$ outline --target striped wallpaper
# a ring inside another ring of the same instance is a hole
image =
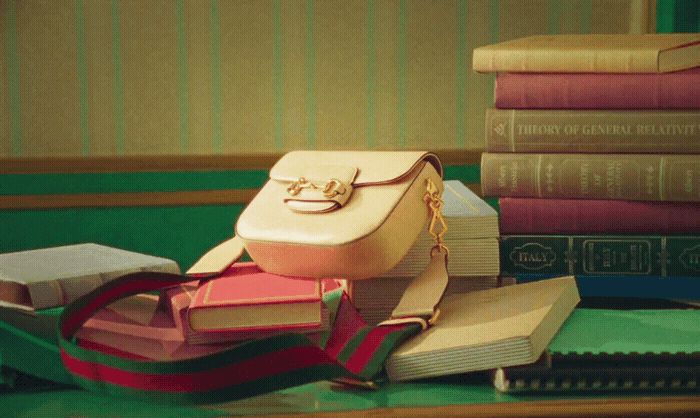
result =
[[[234,1],[204,0],[0,0],[0,157],[245,154],[283,151],[296,148],[439,149],[480,149],[483,145],[483,110],[492,104],[493,77],[474,74],[470,71],[472,48],[489,43],[539,33],[642,32],[653,29],[655,2],[648,0],[443,0],[238,0]]]

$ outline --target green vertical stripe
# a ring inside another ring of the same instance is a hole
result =
[[[281,0],[273,0],[273,77],[274,111],[274,142],[276,150],[283,148],[283,77],[282,54],[283,50],[282,41],[282,13]]]
[[[367,19],[366,23],[367,37],[366,54],[367,52],[367,87],[366,132],[366,146],[373,149],[376,145],[375,131],[376,127],[376,110],[375,105],[376,83],[376,56],[375,33],[375,0],[367,0]]]
[[[580,29],[580,33],[586,34],[591,33],[592,23],[592,11],[593,9],[592,0],[582,0],[582,11],[579,17]]]
[[[406,95],[407,89],[407,60],[408,56],[407,45],[407,0],[400,0],[399,5],[398,28],[398,75],[397,79],[398,87],[398,144],[401,148],[405,148],[406,144],[407,124],[407,112],[406,103],[407,99]]]
[[[489,27],[490,43],[497,43],[500,37],[499,33],[500,29],[500,0],[490,0]],[[490,74],[489,76],[491,80],[489,92],[491,99],[491,103],[495,102],[494,101],[495,83],[496,74]]]
[[[560,0],[548,0],[547,5],[547,34],[560,34],[560,26],[562,14],[563,2]]]
[[[177,0],[176,5],[177,35],[177,52],[178,74],[178,95],[180,124],[179,122],[180,149],[183,154],[188,150],[188,103],[187,72],[186,28],[185,27],[185,4],[184,0]]]
[[[306,78],[306,99],[307,121],[307,145],[309,149],[314,149],[316,145],[316,101],[314,88],[315,66],[314,26],[314,0],[307,0],[306,5],[306,60],[305,64]]]
[[[89,155],[90,151],[88,100],[88,80],[86,56],[85,21],[83,0],[76,0],[75,4],[76,12],[77,69],[80,107],[80,127],[82,147],[82,155]]]
[[[456,144],[457,148],[464,148],[466,144],[466,100],[467,56],[467,0],[458,0],[457,5],[457,28],[456,75]]]
[[[211,53],[212,101],[212,149],[214,153],[222,153],[222,138],[223,134],[222,129],[222,84],[221,80],[220,29],[220,23],[219,4],[218,0],[211,0],[210,5],[210,19]]]
[[[10,0],[8,3],[7,13],[6,48],[9,96],[11,118],[10,122],[11,130],[11,154],[16,156],[22,154],[22,123],[21,108],[20,85],[20,70],[17,43],[17,27],[16,4],[16,0]]]
[[[122,67],[121,44],[120,4],[118,0],[112,0],[111,5],[112,47],[112,55],[114,76],[113,87],[113,100],[115,131],[115,142],[117,154],[121,155],[125,153],[125,131],[124,108],[124,87]]]

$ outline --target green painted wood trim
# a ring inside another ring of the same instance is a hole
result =
[[[700,2],[693,0],[657,0],[656,21],[656,25],[657,33],[694,33],[700,31]]]
[[[15,195],[19,196],[36,195],[104,193],[163,192],[219,190],[242,189],[258,189],[268,180],[268,170],[223,170],[217,171],[142,172],[106,173],[60,173],[38,174],[0,174],[0,195]],[[445,166],[445,179],[457,179],[469,184],[480,182],[479,166],[473,165]]]

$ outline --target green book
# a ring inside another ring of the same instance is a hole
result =
[[[501,275],[510,276],[552,277],[558,275],[569,275],[612,276],[696,277],[700,276],[700,236],[652,236],[618,235],[507,235],[501,237]]]
[[[546,352],[535,365],[497,369],[492,375],[495,387],[503,392],[567,391],[700,391],[700,310],[680,309],[656,310],[630,310],[576,309],[550,343]]]

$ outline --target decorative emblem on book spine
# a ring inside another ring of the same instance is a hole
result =
[[[551,247],[547,247],[537,243],[528,243],[521,246],[517,247],[510,253],[509,257],[515,266],[528,270],[541,270],[548,267],[551,267],[556,260],[556,254]]]
[[[700,272],[700,245],[696,245],[696,246],[686,249],[682,252],[679,258],[683,266],[688,269],[696,272]]]
[[[505,135],[506,127],[506,123],[502,122],[501,122],[494,124],[493,128],[495,133],[500,136],[504,136]]]

